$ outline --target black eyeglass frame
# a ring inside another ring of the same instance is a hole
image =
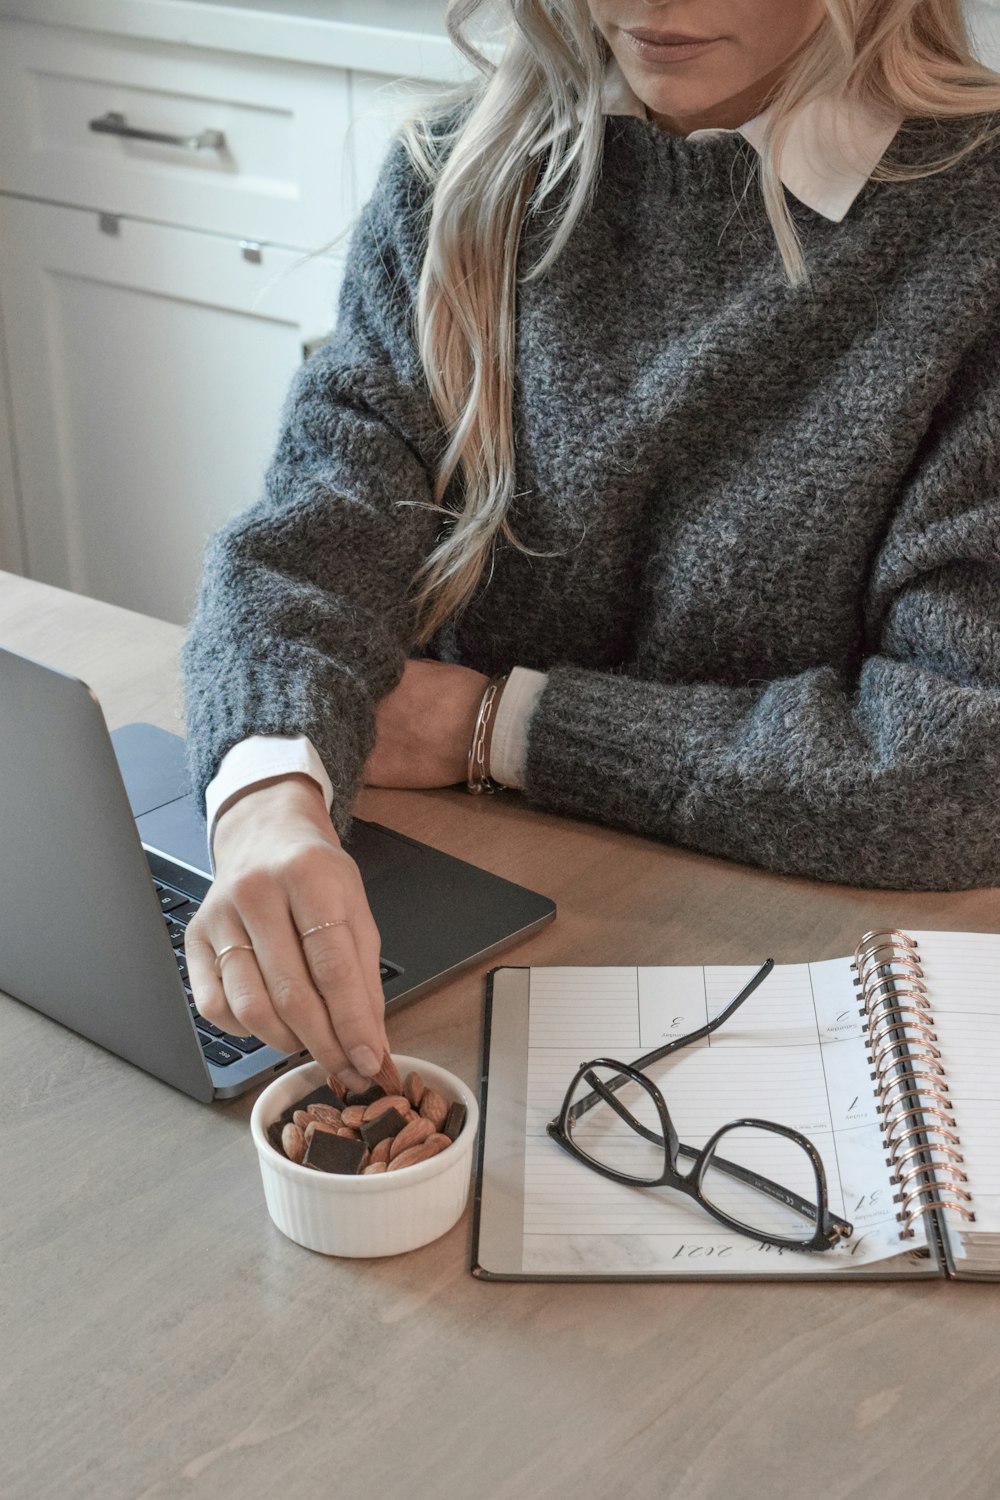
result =
[[[642,1071],[645,1067],[712,1033],[725,1023],[772,971],[774,960],[768,958],[733,1000],[709,1023],[652,1051],[627,1064],[611,1058],[596,1058],[581,1064],[566,1091],[560,1114],[546,1126],[549,1135],[570,1155],[607,1178],[627,1186],[668,1187],[688,1195],[723,1226],[778,1248],[820,1252],[834,1248],[853,1233],[853,1226],[830,1211],[824,1163],[812,1142],[802,1132],[775,1122],[748,1117],[728,1122],[719,1128],[700,1149],[689,1146],[680,1141],[659,1087]],[[658,1178],[638,1178],[605,1165],[585,1153],[574,1142],[569,1131],[571,1123],[602,1101],[641,1136],[664,1149],[664,1171]],[[814,1171],[817,1200],[813,1203],[766,1177],[713,1154],[717,1143],[727,1134],[741,1128],[763,1129],[790,1139],[806,1152]],[[809,1239],[772,1235],[732,1218],[705,1197],[701,1184],[710,1165],[817,1222],[815,1232]],[[613,1091],[631,1081],[648,1092],[662,1126],[660,1136],[636,1119]],[[573,1094],[582,1079],[590,1085],[591,1092],[573,1103]],[[678,1171],[678,1159],[682,1154],[694,1163],[688,1173]],[[599,1067],[613,1069],[616,1076],[603,1081],[593,1070]]]

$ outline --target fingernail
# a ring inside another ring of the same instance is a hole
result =
[[[349,1052],[350,1059],[359,1072],[370,1078],[377,1072],[380,1064],[372,1049],[366,1046],[360,1046]]]

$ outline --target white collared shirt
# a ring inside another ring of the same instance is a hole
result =
[[[778,168],[780,181],[800,202],[832,222],[841,222],[897,132],[904,117],[899,111],[885,111],[872,106],[848,105],[840,95],[827,94],[801,107],[794,117]],[[648,117],[648,111],[631,88],[613,57],[604,76],[604,114]],[[717,127],[692,131],[684,139],[689,142],[721,134],[741,134],[759,151],[771,110],[766,110],[735,129]]]
[[[832,222],[841,222],[896,134],[904,115],[867,106],[848,105],[837,95],[825,95],[800,108],[795,117],[777,168],[782,185],[806,206]],[[235,797],[255,783],[277,776],[304,773],[316,781],[331,804],[333,787],[315,747],[306,736],[253,736],[235,745],[223,758],[205,797],[211,839],[216,819]],[[491,776],[510,787],[524,787],[529,720],[548,678],[544,673],[514,666],[499,704],[491,745]],[[614,58],[606,71],[603,96],[603,114],[648,117],[648,112],[629,85]],[[759,151],[769,113],[767,109],[736,129],[714,128],[694,130],[684,137],[688,143],[720,134],[741,134]]]

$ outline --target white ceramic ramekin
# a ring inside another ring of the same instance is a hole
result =
[[[275,1225],[292,1240],[319,1253],[347,1257],[374,1257],[398,1254],[426,1244],[447,1232],[459,1220],[468,1199],[473,1148],[478,1122],[478,1103],[469,1088],[452,1073],[421,1059],[394,1054],[394,1060],[402,1076],[414,1069],[447,1100],[464,1102],[467,1112],[466,1124],[453,1145],[426,1161],[396,1172],[359,1177],[324,1173],[289,1161],[270,1145],[265,1130],[296,1100],[307,1095],[325,1081],[325,1070],[313,1061],[281,1075],[260,1094],[251,1113],[251,1130],[258,1157],[268,1211]]]

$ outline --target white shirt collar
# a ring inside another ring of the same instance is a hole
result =
[[[779,165],[779,177],[784,186],[806,206],[833,222],[841,222],[896,134],[904,117],[902,113],[847,103],[838,95],[825,95],[802,106],[794,118]],[[646,119],[646,109],[631,88],[613,57],[604,76],[603,111],[606,115],[632,115]],[[692,131],[683,139],[692,141],[720,134],[741,134],[759,151],[769,111],[765,110],[736,129],[705,129]]]

